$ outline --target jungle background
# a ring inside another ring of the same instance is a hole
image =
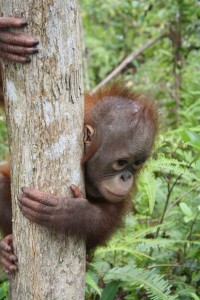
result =
[[[151,96],[157,104],[159,111],[160,127],[152,157],[148,162],[141,175],[138,185],[138,192],[133,198],[133,210],[126,219],[125,228],[117,232],[107,247],[98,248],[87,268],[86,300],[135,300],[152,299],[156,300],[169,299],[200,300],[200,294],[200,50],[200,1],[194,0],[152,0],[148,1],[144,0],[133,1],[107,0],[102,1],[88,0],[82,0],[80,3],[83,52],[83,59],[85,88],[90,90],[94,88],[114,70],[117,71],[117,80],[125,80],[126,84],[136,90]],[[7,132],[3,112],[1,112],[0,121],[0,161],[6,160],[8,151]],[[0,281],[0,300],[7,299],[8,281],[1,270]],[[123,62],[123,69],[115,69]]]

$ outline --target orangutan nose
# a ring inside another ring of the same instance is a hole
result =
[[[130,171],[124,171],[121,176],[120,178],[124,181],[125,181],[129,180],[132,176],[132,175]]]

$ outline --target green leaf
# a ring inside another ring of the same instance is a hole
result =
[[[195,300],[200,300],[200,298],[194,293],[190,293],[190,294],[193,298]]]
[[[93,288],[100,296],[101,294],[101,292],[99,288],[93,279],[90,274],[87,273],[86,276],[86,284],[87,284]]]
[[[185,216],[184,215],[184,219],[183,217],[185,223],[189,223],[193,218]]]
[[[102,295],[100,299],[101,300],[113,300],[119,288],[120,284],[120,282],[118,281],[114,281],[110,283],[109,283],[104,289],[102,293]]]
[[[188,142],[185,144],[189,145],[198,150],[200,150],[200,142],[198,141],[190,141],[192,142]]]
[[[156,192],[155,185],[156,187],[155,177],[153,173],[152,172],[148,172],[148,169],[146,169],[143,174],[142,177],[142,181],[144,188],[146,191],[149,203],[149,206],[150,214],[152,214],[155,204],[155,198]]]
[[[182,202],[183,203],[179,203],[181,204],[179,205],[181,209],[185,216],[188,216],[186,217],[191,218],[193,214],[192,213],[191,209],[190,208],[187,204]]]
[[[9,287],[9,283],[8,281],[4,281],[4,282],[0,284],[0,300],[8,300],[8,293]]]

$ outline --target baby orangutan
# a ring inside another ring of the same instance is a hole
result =
[[[74,197],[59,197],[27,187],[22,188],[22,194],[18,195],[19,207],[23,215],[30,220],[40,225],[68,234],[78,236],[85,239],[88,251],[98,245],[103,244],[109,239],[116,229],[122,225],[123,217],[127,212],[130,206],[129,194],[134,190],[137,176],[143,165],[150,156],[157,130],[157,112],[155,107],[149,99],[134,93],[123,85],[113,84],[99,90],[94,94],[85,94],[84,142],[85,148],[83,160],[85,172],[86,197],[84,197],[77,186],[71,185]],[[17,259],[13,252],[12,243],[11,201],[9,163],[1,163],[0,168],[0,225],[5,237],[0,243],[1,262],[7,274],[17,269],[16,263]],[[17,44],[17,39],[14,33],[9,32],[9,39],[5,37],[8,32],[0,31],[0,42],[6,41],[0,52],[1,57],[14,61],[25,62],[27,51],[19,52],[19,47],[28,47],[33,52],[31,45],[27,45],[26,35]],[[7,28],[16,27],[14,19],[11,23],[0,17],[0,29],[7,24]],[[1,55],[2,50],[6,54]]]

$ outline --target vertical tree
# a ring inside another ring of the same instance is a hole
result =
[[[11,156],[12,178],[14,247],[19,261],[19,271],[11,280],[11,298],[23,300],[66,299],[70,300],[84,299],[84,289],[85,251],[84,242],[71,237],[67,237],[31,223],[21,215],[17,205],[17,196],[23,186],[33,187],[60,195],[71,195],[69,185],[73,183],[83,188],[83,180],[80,165],[82,153],[83,103],[83,90],[81,68],[81,59],[78,12],[76,0],[38,0],[32,1],[28,0],[1,0],[0,10],[6,16],[12,16],[21,17],[29,21],[28,32],[39,39],[41,49],[38,55],[33,57],[31,65],[23,65],[12,63],[4,63],[3,67],[7,117],[9,130],[9,139]]]

